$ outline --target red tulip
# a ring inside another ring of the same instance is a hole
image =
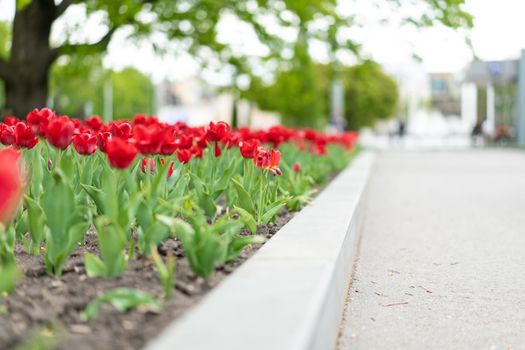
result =
[[[120,121],[118,122],[113,122],[109,124],[109,130],[113,136],[125,139],[132,137],[133,128],[132,127],[130,123],[126,121]]]
[[[124,169],[130,166],[137,155],[138,151],[136,147],[131,143],[127,140],[121,138],[115,137],[108,140],[106,146],[106,153],[108,157],[109,162],[111,166],[120,169]]]
[[[31,149],[38,143],[38,139],[31,130],[29,126],[23,122],[18,122],[15,127],[15,145],[18,147],[23,147]]]
[[[143,173],[146,173],[146,171],[153,172],[155,171],[155,160],[151,158],[142,158],[141,165],[141,169]],[[163,163],[162,159],[161,162]]]
[[[250,139],[252,140],[242,141],[239,144],[239,149],[241,154],[244,158],[251,159],[254,157],[256,151],[260,146],[260,142],[256,139]]]
[[[174,161],[170,161],[167,176],[168,178],[172,176],[174,171],[173,166],[174,168]],[[163,158],[161,158],[160,161],[163,166],[164,166],[165,162],[165,159]]]
[[[230,129],[229,125],[226,123],[221,121],[221,122],[216,123],[212,122],[209,123],[209,127],[207,129],[206,135],[208,140],[212,142],[217,142],[221,140],[229,133]]]
[[[101,129],[103,125],[103,123],[100,117],[98,116],[91,116],[91,117],[85,120],[85,125],[91,129],[97,131]]]
[[[176,143],[178,148],[183,149],[188,149],[192,147],[193,143],[193,139],[191,136],[182,134],[183,135],[178,136],[178,137],[175,142]]]
[[[140,153],[145,154],[155,154],[159,153],[162,143],[166,136],[167,131],[162,128],[157,126],[153,126],[147,127],[143,125],[136,125],[133,130],[133,137],[135,141],[135,144]]]
[[[195,145],[190,149],[195,158],[202,158],[203,154],[203,150],[197,145]]]
[[[177,156],[178,160],[182,163],[188,163],[191,158],[192,154],[192,151],[187,149],[179,149],[177,152]]]
[[[70,145],[73,140],[73,137],[75,129],[75,123],[65,116],[61,116],[53,119],[49,122],[46,128],[45,133],[46,138],[50,144],[59,149],[64,150]]]
[[[4,119],[4,124],[8,125],[9,126],[14,126],[20,121],[17,117],[13,116],[9,116]]]
[[[73,144],[75,149],[79,154],[84,155],[90,155],[95,152],[97,148],[97,144],[98,140],[97,135],[86,132],[80,134],[73,137]]]
[[[20,207],[23,196],[24,188],[24,175],[19,152],[11,148],[7,148],[0,150],[0,224],[7,226],[14,218],[17,212]]]
[[[215,157],[219,157],[222,153],[222,151],[218,144],[219,143],[215,143],[215,152],[214,150]]]
[[[12,126],[5,124],[0,124],[0,142],[4,145],[11,145],[15,144],[15,130],[14,126]]]
[[[43,108],[39,110],[35,109],[29,113],[26,117],[27,122],[31,128],[32,132],[36,135],[43,136],[45,133],[46,128],[49,122],[57,116],[51,109],[47,108]]]
[[[274,175],[280,175],[283,173],[278,166],[280,162],[281,156],[280,151],[276,150],[266,150],[262,148],[259,148],[256,153],[254,157],[254,164],[261,169],[270,171]]]
[[[292,170],[296,173],[300,172],[301,168],[300,164],[296,162],[295,162],[292,167]]]
[[[170,132],[167,132],[164,136],[164,137],[161,143],[159,153],[165,155],[171,155],[175,152],[178,147],[178,143],[174,134]]]
[[[106,147],[108,140],[112,138],[112,134],[109,132],[99,132],[97,135],[97,145],[100,150],[104,152],[106,151]]]

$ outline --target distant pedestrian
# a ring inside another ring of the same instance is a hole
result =
[[[474,146],[481,146],[483,143],[483,129],[482,124],[481,122],[477,122],[474,126],[471,132],[471,138],[473,147]]]
[[[406,124],[404,120],[403,119],[399,119],[398,122],[398,126],[397,135],[401,138],[403,138],[405,136],[406,132]]]

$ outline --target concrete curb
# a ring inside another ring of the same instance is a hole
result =
[[[299,350],[314,349],[325,350],[335,348],[338,331],[352,268],[354,254],[363,215],[363,195],[374,159],[374,153],[362,152],[311,204],[300,212],[249,260],[211,292],[194,308],[169,326],[156,338],[146,345],[145,350],[248,350]]]

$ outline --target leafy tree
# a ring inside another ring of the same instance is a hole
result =
[[[261,109],[275,111],[281,114],[283,123],[292,126],[322,127],[326,124],[329,113],[329,105],[332,73],[330,67],[326,65],[313,65],[310,61],[310,66],[303,66],[299,69],[293,69],[279,73],[274,83],[268,86],[261,85],[261,81],[255,81],[250,90],[244,94],[244,97],[255,102]],[[339,72],[345,91],[345,116],[348,128],[354,130],[367,126],[371,126],[378,120],[385,119],[392,116],[397,109],[398,95],[397,83],[389,76],[383,72],[379,65],[371,61],[366,61],[361,64],[351,67],[343,67]]]
[[[297,44],[293,63],[290,69],[278,72],[274,83],[266,87],[260,80],[252,80],[252,84],[249,90],[244,93],[243,97],[253,101],[263,110],[276,111],[281,115],[283,124],[296,127],[323,127],[326,123],[327,114],[325,113],[327,100],[322,96],[324,95],[320,81],[318,70],[308,54],[305,42]]]
[[[101,55],[87,55],[73,58],[65,57],[54,65],[51,70],[50,85],[50,94],[53,102],[53,106],[59,113],[77,117],[86,117],[90,112],[101,115],[103,108],[103,98],[104,84],[106,80],[110,79],[110,73],[103,69]]]
[[[343,17],[336,12],[337,0],[119,0],[16,0],[17,7],[12,26],[12,35],[9,58],[0,57],[0,78],[5,81],[7,107],[11,109],[18,115],[23,115],[32,108],[44,106],[47,98],[49,74],[52,64],[60,57],[66,55],[83,55],[104,52],[115,33],[122,28],[131,29],[134,38],[144,38],[152,32],[161,32],[187,52],[206,62],[217,62],[237,67],[246,66],[252,58],[234,51],[230,46],[218,40],[218,26],[222,19],[231,16],[248,25],[269,52],[258,60],[275,66],[287,60],[287,53],[295,44],[282,39],[282,29],[292,29],[309,39],[314,38],[327,44],[331,51],[346,50],[356,52],[359,47],[356,43],[340,35],[340,29],[352,26],[352,16]],[[52,24],[72,6],[83,6],[88,17],[95,16],[103,19],[101,24],[106,27],[106,32],[95,42],[84,43],[71,40],[84,28],[81,23],[69,32],[61,43],[51,43],[50,36]],[[421,26],[428,26],[438,22],[454,28],[472,25],[472,19],[462,8],[464,0],[419,0],[424,13],[417,13],[414,18],[407,18],[406,22]],[[391,4],[402,7],[401,1],[374,0],[380,4]],[[327,24],[321,28],[311,24],[322,23]],[[248,72],[248,68],[240,68],[238,72]],[[274,22],[280,29],[268,25]]]
[[[51,93],[53,97],[53,106],[60,113],[83,118],[91,114],[103,115],[104,111],[104,92],[107,84],[111,84],[112,104],[112,114],[114,119],[131,118],[137,113],[153,114],[154,86],[148,77],[136,69],[128,67],[120,71],[115,71],[104,69],[100,55],[88,55],[71,60],[67,59],[53,67],[51,73]]]
[[[136,69],[127,67],[122,70],[111,74],[113,95],[113,119],[127,119],[131,118],[137,113],[152,114],[154,107],[154,87],[149,78]]]
[[[385,119],[394,115],[397,108],[398,98],[398,90],[397,83],[389,76],[384,73],[379,65],[371,61],[365,61],[364,63],[348,68],[343,69],[342,74],[343,82],[345,93],[345,116],[348,128],[353,130],[357,130],[362,127],[371,126],[378,120]]]

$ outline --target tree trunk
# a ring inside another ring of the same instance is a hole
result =
[[[4,77],[6,93],[6,107],[10,112],[19,117],[25,117],[28,112],[35,108],[40,108],[46,105],[48,90],[49,70],[56,57],[56,52],[50,48],[49,39],[51,26],[55,18],[55,6],[53,0],[34,0],[21,11],[16,12],[13,25],[13,36],[10,57],[7,63],[8,71]]]

